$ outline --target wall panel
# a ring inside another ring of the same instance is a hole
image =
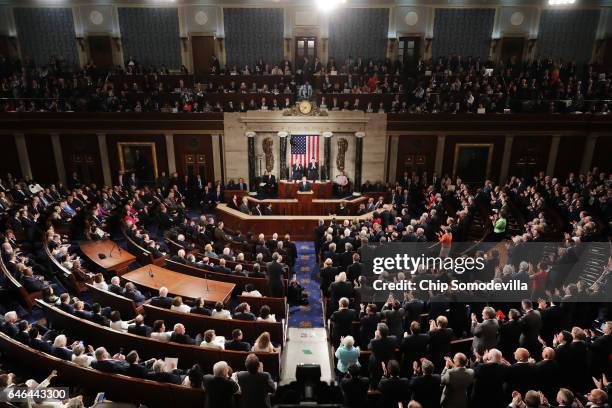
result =
[[[123,48],[123,54],[126,61],[131,56],[144,65],[154,65],[158,67],[163,64],[170,69],[179,69],[181,65],[181,50],[178,12],[176,8],[122,8],[118,8],[119,23]]]
[[[433,45],[433,58],[446,57],[450,55],[455,55],[479,57],[484,60],[488,59],[495,14],[495,9],[473,9],[451,8],[438,8],[435,13]]]
[[[586,139],[585,135],[577,135],[573,136],[561,136],[555,169],[554,174],[555,176],[563,178],[570,172],[579,172]]]
[[[543,10],[540,19],[537,47],[537,54],[542,57],[560,58],[566,61],[575,61],[579,63],[583,63],[590,60],[599,18],[600,10],[581,9],[577,10]]]
[[[329,20],[329,56],[335,58],[339,68],[350,55],[354,59],[360,56],[366,59],[373,59],[380,60],[385,58],[387,43],[389,19],[389,8],[347,8],[339,12],[331,14]]]
[[[103,178],[97,134],[61,134],[60,140],[67,178],[69,179],[71,174],[76,171],[82,183],[87,183],[93,182],[99,185],[103,185]]]
[[[426,171],[430,180],[434,171],[435,161],[435,155],[437,143],[437,135],[403,135],[399,136],[396,175],[396,180],[402,178],[404,171],[410,172],[414,171],[419,175]]]
[[[0,177],[2,180],[6,180],[7,173],[11,173],[12,176],[17,178],[21,176],[21,170],[14,136],[11,134],[0,135],[0,140],[2,140],[2,151],[0,163]]]
[[[174,146],[177,172],[183,176],[185,173],[186,161],[187,155],[192,156],[203,155],[205,159],[205,166],[206,182],[213,182],[221,175],[214,175],[214,160],[220,160],[219,155],[214,155],[212,147],[212,139],[211,135],[182,135],[174,135]]]
[[[40,183],[56,183],[58,180],[58,175],[56,165],[53,154],[53,148],[50,134],[26,134],[25,137],[32,174],[33,179]]]
[[[52,57],[62,57],[71,66],[79,63],[72,10],[68,8],[14,8],[13,10],[22,57],[30,57],[39,65],[46,65]]]
[[[225,42],[228,66],[235,64],[242,67],[246,64],[253,65],[262,57],[267,64],[280,64],[283,58],[284,15],[283,8],[225,8],[223,12],[225,33]]]
[[[546,171],[547,161],[550,149],[551,137],[544,135],[530,136],[526,135],[514,136],[509,171],[510,176],[530,177],[535,175],[540,171]]]

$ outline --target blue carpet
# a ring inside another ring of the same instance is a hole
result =
[[[308,294],[309,305],[305,306],[294,306],[289,309],[289,327],[309,328],[312,327],[323,327],[322,307],[320,293],[318,277],[318,266],[313,242],[297,241],[296,243],[298,256],[294,268],[298,282],[304,288],[304,292]]]

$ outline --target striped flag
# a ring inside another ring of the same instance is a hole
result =
[[[291,157],[290,162],[291,166],[298,163],[302,164],[303,166],[307,166],[311,159],[314,158],[317,163],[319,162],[319,135],[312,136],[300,135],[292,136],[291,153]]]

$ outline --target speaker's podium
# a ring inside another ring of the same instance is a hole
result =
[[[311,214],[313,203],[314,195],[315,197],[314,191],[297,191],[297,198],[298,202],[299,214]]]

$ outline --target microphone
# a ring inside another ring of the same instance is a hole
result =
[[[204,273],[205,287],[205,291],[208,292],[209,292],[208,280],[207,275],[208,274]]]
[[[155,276],[152,270],[151,269],[150,265],[149,264],[147,271],[148,269],[148,274],[150,278],[153,278]]]

